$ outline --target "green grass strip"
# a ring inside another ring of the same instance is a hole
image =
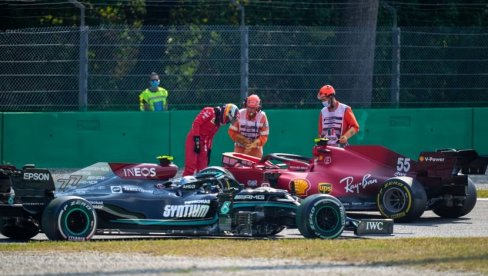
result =
[[[416,238],[394,239],[359,239],[341,238],[333,240],[303,239],[229,239],[225,238],[199,239],[182,238],[176,239],[171,238],[119,240],[106,241],[102,240],[81,243],[71,242],[33,241],[25,243],[1,244],[0,251],[37,251],[74,252],[89,251],[135,253],[143,253],[155,255],[187,256],[196,257],[217,257],[221,256],[243,258],[257,257],[262,258],[282,258],[295,259],[323,263],[334,261],[348,262],[358,264],[410,266],[444,271],[453,270],[488,274],[488,237],[481,238]]]
[[[488,198],[488,189],[479,189],[481,190],[477,190],[477,197],[480,198]]]

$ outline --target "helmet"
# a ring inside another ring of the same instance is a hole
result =
[[[261,101],[259,97],[257,95],[253,94],[249,96],[248,96],[246,100],[246,107],[255,108],[259,108],[261,105]]]
[[[238,119],[239,115],[239,110],[237,106],[231,103],[229,103],[224,106],[223,107],[223,116],[222,116],[224,124],[225,123],[232,123]]]
[[[173,179],[171,183],[173,187],[178,187],[183,185],[192,183],[197,182],[197,178],[196,177],[192,175],[187,175],[189,176],[185,176],[178,178]]]
[[[324,85],[319,91],[317,95],[317,98],[320,100],[324,99],[323,98],[323,97],[327,97],[331,95],[335,95],[335,89],[330,85]]]

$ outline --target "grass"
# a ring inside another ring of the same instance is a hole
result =
[[[0,251],[32,251],[79,252],[92,251],[126,253],[142,253],[154,255],[161,255],[202,257],[271,258],[278,258],[299,259],[316,263],[326,263],[332,261],[338,261],[358,264],[400,266],[404,266],[445,271],[459,271],[480,273],[488,275],[488,236],[479,238],[419,238],[397,239],[347,239],[325,240],[290,239],[271,240],[217,239],[191,239],[183,238],[177,239],[113,240],[108,241],[96,240],[84,243],[68,242],[36,241],[21,243],[0,244]],[[478,198],[488,198],[488,189],[479,189],[477,193]]]
[[[481,189],[477,190],[477,197],[480,198],[488,198],[488,189]]]
[[[461,271],[488,274],[488,238],[419,238],[397,239],[347,239],[325,240],[297,239],[262,240],[226,239],[165,239],[93,241],[84,243],[68,242],[36,241],[26,243],[0,244],[0,251],[41,251],[72,252],[91,251],[133,253],[143,253],[155,255],[187,256],[194,257],[217,257],[221,256],[243,258],[278,258],[299,259],[316,263],[326,263],[332,261],[374,265],[393,265],[432,269],[442,271]]]

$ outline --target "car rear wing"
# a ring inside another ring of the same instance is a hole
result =
[[[435,176],[444,177],[452,175],[456,175],[460,172],[464,174],[485,174],[488,164],[488,156],[481,156],[473,149],[458,150],[450,149],[444,149],[433,152],[422,152],[419,156],[417,171],[421,174],[426,172],[428,176]]]
[[[24,210],[31,214],[37,214],[41,213],[44,207],[54,196],[55,187],[52,175],[50,171],[46,169],[39,169],[32,165],[26,165],[21,170],[13,166],[0,166],[0,205],[7,206],[15,206],[21,204]]]

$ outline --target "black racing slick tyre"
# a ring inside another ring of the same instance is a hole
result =
[[[422,215],[426,208],[427,200],[427,196],[424,188],[419,182],[410,177],[397,177],[386,180],[381,187],[377,196],[377,208],[383,217],[393,219],[397,222],[409,222],[417,219]]]
[[[333,239],[341,235],[345,227],[346,216],[345,209],[341,202],[336,198],[330,195],[320,194],[316,194],[305,198],[297,209],[296,223],[301,234],[306,238],[312,238]]]
[[[31,221],[25,220],[20,221],[8,220],[3,219],[5,218],[0,218],[0,233],[5,236],[12,239],[19,240],[26,240],[30,239],[35,236],[39,233],[39,229],[37,225]]]
[[[433,210],[434,213],[443,218],[458,218],[463,216],[471,212],[471,210],[475,207],[477,200],[477,196],[475,184],[473,182],[469,177],[468,180],[467,194],[465,200],[460,204],[455,204],[452,206],[447,206],[444,204],[435,207]]]
[[[82,198],[74,196],[67,196],[63,197],[57,198],[50,202],[42,214],[42,228],[47,237],[51,240],[61,240],[84,241],[89,240],[94,235],[97,224],[97,218],[95,210],[91,204],[86,200]]]

